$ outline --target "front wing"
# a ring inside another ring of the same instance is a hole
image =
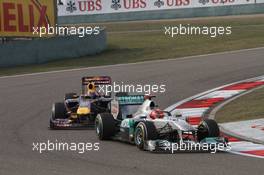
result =
[[[88,123],[77,123],[70,121],[72,120],[66,119],[54,119],[56,120],[50,119],[50,129],[85,129],[89,128],[92,129],[96,126],[95,125],[94,121],[86,122]]]
[[[211,137],[213,138],[206,138],[200,142],[190,141],[192,140],[186,140],[178,142],[170,142],[166,140],[150,140],[145,142],[145,150],[147,150],[153,152],[161,152],[168,153],[187,152],[195,153],[195,152],[199,153],[204,152],[216,153],[217,152],[223,152],[227,151],[228,148],[229,150],[229,145],[224,138],[219,137],[215,138]]]

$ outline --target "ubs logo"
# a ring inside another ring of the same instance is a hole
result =
[[[154,2],[154,6],[157,6],[159,8],[163,6],[164,6],[164,1],[162,0],[158,0]]]
[[[117,9],[121,8],[120,0],[112,0],[112,3],[111,8],[115,10],[119,10]]]
[[[69,1],[67,4],[66,11],[70,11],[68,12],[72,13],[77,10],[76,4],[75,1]]]

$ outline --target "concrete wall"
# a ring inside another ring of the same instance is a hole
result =
[[[67,24],[84,23],[97,22],[118,21],[141,20],[145,20],[164,19],[187,18],[196,17],[219,16],[230,15],[253,14],[257,14],[264,13],[264,3],[260,4],[240,5],[233,6],[211,7],[184,9],[171,10],[151,11],[138,12],[120,13],[101,15],[96,15],[76,16],[58,17],[58,24]]]
[[[36,64],[62,59],[72,58],[76,58],[88,55],[93,55],[102,52],[107,46],[106,37],[106,33],[103,29],[99,35],[87,35],[86,37],[80,38],[77,36],[60,37],[35,39],[30,41],[14,41],[4,44],[0,44],[0,67],[5,67],[21,65]]]
[[[45,62],[62,59],[71,58],[77,58],[82,56],[92,55],[100,52],[107,48],[106,37],[106,32],[102,31],[100,35],[94,36],[88,36],[84,38],[80,38],[75,36],[44,39],[36,39],[32,41],[20,41],[4,44],[0,44],[0,67],[4,67],[21,65],[45,63]],[[151,19],[164,19],[185,18],[194,17],[217,16],[229,15],[252,14],[264,13],[264,3],[260,4],[242,5],[217,7],[210,7],[186,9],[169,10],[141,12],[119,13],[103,15],[70,16],[68,17],[58,17],[58,24],[73,24],[94,22],[117,21],[142,20]]]

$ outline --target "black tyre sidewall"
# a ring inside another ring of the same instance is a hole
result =
[[[95,120],[96,130],[98,136],[100,140],[108,140],[112,138],[115,134],[116,128],[115,126],[116,122],[112,115],[113,114],[107,113],[100,113],[102,114],[98,114]],[[99,133],[97,132],[98,130],[96,129],[99,129],[100,132]]]
[[[216,121],[212,120],[208,120],[207,124],[209,128],[209,137],[219,137],[220,133],[220,130],[218,124],[217,125]]]
[[[97,135],[100,140],[103,140],[102,136],[103,128],[102,120],[100,115],[98,115],[95,120],[95,130]]]
[[[67,118],[66,113],[67,113],[66,108],[64,104],[65,103],[59,102],[58,103],[54,103],[52,109],[52,118],[53,120],[58,119],[63,119]]]
[[[210,119],[207,119],[203,120],[201,124],[198,127],[197,138],[198,136],[198,141],[200,141],[205,138],[208,137],[219,137],[220,133],[220,131],[218,125],[215,120]],[[199,130],[200,127],[202,127],[206,130]]]
[[[145,143],[150,140],[155,140],[159,137],[158,136],[155,126],[153,122],[145,121],[146,122],[141,122],[136,126],[135,133],[135,138],[134,136],[135,141],[134,141],[136,145],[139,149],[144,150],[145,148]],[[137,136],[139,129],[143,134],[143,139],[141,143],[137,143]]]
[[[147,135],[146,137],[147,132],[146,134],[146,130],[145,126],[146,127],[144,123],[142,122],[140,122],[136,127],[135,131],[135,135],[134,137],[135,141],[134,141],[136,145],[140,150],[144,150],[144,147]],[[142,139],[140,143],[137,141],[137,139],[139,132],[142,132],[143,137],[140,139]]]

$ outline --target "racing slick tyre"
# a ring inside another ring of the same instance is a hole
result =
[[[152,122],[147,121],[145,122],[141,122],[137,125],[135,130],[134,141],[137,147],[141,150],[145,150],[145,145],[146,141],[151,140],[155,140],[159,137],[158,136],[156,128]]]
[[[52,107],[52,116],[50,120],[50,129],[55,129],[55,127],[53,121],[53,120],[58,119],[63,119],[67,118],[66,113],[67,113],[64,103],[60,103],[62,102],[58,103],[54,103]]]
[[[219,127],[215,120],[210,119],[206,119],[204,120],[199,124],[197,132],[197,138],[199,142],[205,138],[208,137],[219,137],[220,133]]]
[[[66,113],[67,115],[67,111],[65,106],[64,103],[60,102],[58,103],[54,103],[52,109],[52,117],[53,121],[55,119],[63,119],[67,118]]]
[[[100,113],[102,114],[98,114],[95,120],[95,125],[96,133],[98,136],[100,140],[107,140],[114,136],[116,131],[116,122],[112,115],[113,114],[107,113]]]
[[[77,94],[75,93],[66,93],[64,99],[65,100],[72,99],[76,98]]]

